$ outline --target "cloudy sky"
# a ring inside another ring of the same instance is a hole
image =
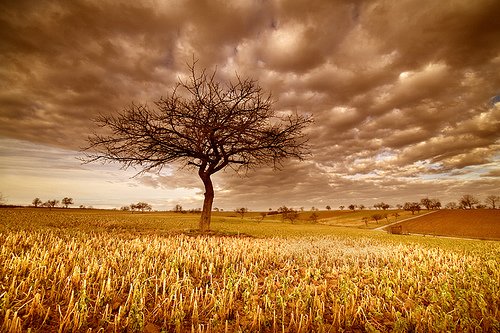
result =
[[[201,182],[194,171],[171,165],[162,173],[133,178],[135,170],[121,170],[118,165],[82,165],[76,158],[93,128],[92,118],[101,113],[107,114],[119,111],[133,102],[149,104],[171,91],[171,87],[186,70],[186,65],[194,56],[202,67],[217,68],[220,77],[229,79],[237,74],[254,79],[277,100],[275,110],[311,113],[316,121],[310,129],[312,157],[304,162],[290,161],[280,173],[264,167],[241,177],[228,171],[217,174],[214,179],[217,190],[214,206],[230,210],[243,205],[253,210],[275,208],[284,205],[307,208],[356,204],[370,205],[383,201],[393,205],[426,197],[439,198],[444,204],[470,192],[483,200],[489,194],[500,195],[500,4],[497,0],[386,0],[361,1],[295,0],[185,0],[143,1],[87,0],[61,1],[20,0],[0,2],[0,191],[9,204],[29,204],[35,196],[45,200],[72,196],[76,203],[98,207],[117,207],[139,201],[149,201],[155,209],[170,209],[179,202],[186,208],[202,207]]]

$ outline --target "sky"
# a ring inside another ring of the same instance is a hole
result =
[[[369,206],[382,201],[394,205],[427,197],[439,199],[443,204],[458,200],[463,194],[471,194],[483,200],[489,195],[500,195],[500,3],[496,0],[385,0],[361,1],[295,0],[184,0],[147,1],[81,0],[65,1],[20,0],[0,2],[0,191],[6,203],[27,205],[36,197],[46,200],[73,197],[75,204],[103,208],[118,207],[140,201],[150,202],[155,210],[172,209],[177,203],[186,208],[201,208],[203,196],[202,184],[195,171],[175,164],[166,166],[161,174],[147,174],[135,177],[137,170],[121,170],[120,165],[83,164],[78,160],[87,138],[95,129],[92,119],[100,114],[114,114],[133,103],[153,105],[154,101],[170,93],[173,86],[187,71],[186,65],[195,57],[202,68],[216,69],[221,80],[233,80],[236,74],[255,79],[276,101],[274,110],[311,114],[315,122],[308,128],[312,155],[304,162],[289,160],[279,172],[266,165],[239,176],[230,170],[219,172],[213,178],[216,191],[214,207],[230,210],[240,207],[261,211],[282,206],[320,208],[354,204]]]

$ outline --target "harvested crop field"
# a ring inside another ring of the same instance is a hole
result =
[[[408,233],[445,236],[495,240],[500,240],[500,210],[481,209],[475,210],[442,210],[424,216],[399,223],[392,226],[402,226],[402,233]]]
[[[428,237],[400,237],[358,228],[342,228],[308,223],[300,224],[266,221],[258,222],[237,218],[214,223],[214,236],[179,232],[195,223],[198,215],[167,213],[133,214],[129,212],[62,209],[0,209],[0,317],[0,332],[281,332],[500,332],[499,312],[500,242],[440,239]]]

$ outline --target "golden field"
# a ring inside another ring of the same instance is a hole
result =
[[[108,211],[25,209],[0,209],[0,328],[6,332],[330,332],[443,332],[495,332],[500,330],[500,242],[439,239],[393,235],[367,230],[300,223],[293,224],[270,220],[261,222],[216,214],[212,226],[215,232],[207,236],[193,232],[198,216],[189,214],[155,213],[136,214]]]

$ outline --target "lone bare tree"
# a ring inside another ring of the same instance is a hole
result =
[[[116,115],[102,115],[95,120],[97,124],[110,132],[105,135],[95,133],[88,138],[89,146],[84,149],[86,155],[83,161],[119,162],[124,168],[138,167],[142,170],[138,173],[153,172],[160,172],[165,165],[177,161],[183,165],[196,168],[205,189],[203,206],[199,227],[202,232],[210,230],[211,213],[214,196],[214,190],[211,175],[229,166],[236,170],[253,168],[268,163],[278,170],[282,165],[283,160],[290,158],[304,159],[308,152],[307,138],[304,131],[312,120],[310,116],[294,114],[278,115],[274,110],[270,94],[265,93],[255,80],[237,76],[234,81],[223,84],[216,80],[216,70],[209,73],[205,70],[197,71],[194,62],[189,66],[190,74],[188,80],[180,80],[169,95],[155,102],[155,109],[145,105],[132,105]]]

